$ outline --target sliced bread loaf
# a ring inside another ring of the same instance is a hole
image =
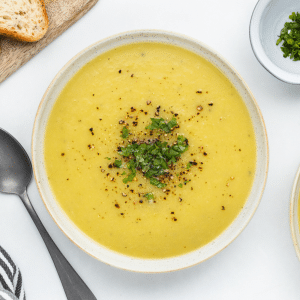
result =
[[[48,19],[45,7],[44,0],[0,0],[0,34],[15,38],[22,41],[33,42],[38,40],[42,38],[46,32],[48,28]]]

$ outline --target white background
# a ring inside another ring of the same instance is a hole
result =
[[[235,67],[252,90],[264,117],[268,133],[270,150],[270,165],[268,179],[264,195],[256,213],[250,223],[238,238],[218,255],[197,266],[176,272],[161,274],[141,274],[120,270],[97,261],[75,246],[58,228],[46,210],[37,190],[34,179],[29,186],[28,193],[37,212],[48,231],[61,250],[98,299],[129,299],[133,300],[160,299],[242,300],[253,299],[300,299],[300,263],[296,256],[291,237],[289,223],[289,204],[292,185],[300,160],[300,86],[291,85],[281,82],[268,73],[257,61],[251,49],[248,35],[250,18],[257,0],[149,0],[99,0],[95,7],[80,20],[24,66],[0,85],[0,126],[16,137],[31,155],[31,137],[35,115],[40,101],[46,89],[57,72],[76,54],[87,46],[111,35],[134,29],[160,29],[182,33],[205,43],[217,51]],[[66,298],[53,264],[44,244],[18,196],[0,194],[0,243],[7,251],[21,268],[28,300],[62,300]]]

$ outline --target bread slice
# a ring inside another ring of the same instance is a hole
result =
[[[48,28],[48,19],[45,7],[44,0],[0,0],[0,34],[11,37],[15,38],[22,41],[33,42],[38,40],[42,38],[45,34]]]

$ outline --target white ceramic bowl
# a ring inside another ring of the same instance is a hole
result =
[[[299,221],[299,216],[298,211],[299,203],[300,183],[300,166],[298,170],[299,171],[297,171],[292,190],[290,204],[290,223],[291,231],[293,242],[296,252],[297,255],[300,261],[300,240]]]
[[[280,49],[280,45],[275,45],[281,30],[284,26],[285,22],[290,22],[289,15],[293,12],[300,12],[300,0],[259,0],[254,10],[250,23],[250,30],[249,32],[251,45],[254,53],[259,62],[273,75],[277,78],[285,82],[295,84],[300,84],[300,61],[295,62],[288,58],[284,58],[282,50]]]
[[[177,270],[197,264],[211,257],[223,249],[239,235],[251,219],[260,201],[266,181],[268,165],[268,150],[267,137],[262,116],[256,103],[249,89],[234,69],[217,53],[203,44],[184,36],[173,33],[169,33],[158,31],[146,30],[125,33],[105,39],[85,49],[71,60],[56,76],[45,93],[38,110],[34,127],[32,145],[33,165],[36,181],[42,198],[50,214],[61,229],[73,242],[90,255],[106,263],[123,269],[142,272],[163,272]],[[140,41],[148,41],[159,42],[181,46],[202,56],[220,69],[230,80],[239,92],[249,111],[254,127],[257,146],[257,158],[255,179],[251,192],[241,212],[233,222],[223,233],[210,243],[197,250],[181,256],[163,259],[141,259],[125,256],[103,247],[81,232],[70,220],[57,203],[49,185],[45,169],[43,148],[45,129],[51,110],[56,99],[67,82],[81,67],[98,55],[117,46]]]

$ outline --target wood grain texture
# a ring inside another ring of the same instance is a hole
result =
[[[1,49],[0,56],[0,83],[12,74],[60,35],[78,20],[94,6],[99,0],[49,0],[44,2],[46,3],[46,8],[49,20],[49,27],[47,32],[41,40],[31,43],[18,41],[3,37],[0,40],[0,45]]]

